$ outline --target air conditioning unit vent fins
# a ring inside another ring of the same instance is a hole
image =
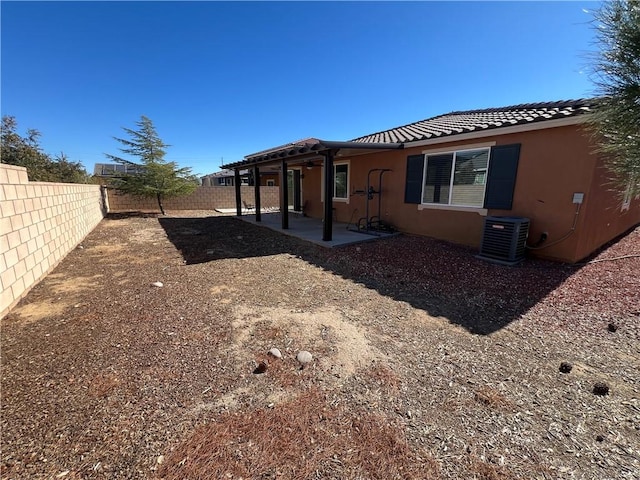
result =
[[[496,263],[508,265],[515,265],[524,259],[530,222],[528,218],[517,217],[490,216],[485,218],[483,234],[480,250],[479,258]]]

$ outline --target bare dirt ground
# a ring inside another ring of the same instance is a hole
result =
[[[2,478],[331,479],[638,479],[640,470],[640,228],[594,256],[595,262],[572,267],[531,259],[512,269],[476,260],[472,250],[424,238],[404,236],[329,251],[228,217],[206,217],[204,212],[185,212],[163,218],[150,215],[108,217],[2,321]],[[301,370],[295,355],[302,349],[313,353],[313,362]],[[593,394],[596,382],[607,383],[608,395]],[[282,350],[282,360],[266,355],[273,346]],[[263,359],[269,362],[265,373],[252,373]],[[572,364],[569,374],[558,370],[562,361]]]

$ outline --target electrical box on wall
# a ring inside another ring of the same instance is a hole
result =
[[[584,199],[584,193],[573,193],[573,204],[582,204]]]

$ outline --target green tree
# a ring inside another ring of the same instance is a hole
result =
[[[113,186],[121,192],[143,197],[156,198],[162,215],[166,214],[162,203],[164,199],[190,194],[195,190],[199,183],[197,177],[191,173],[191,169],[187,167],[179,168],[176,162],[167,162],[164,158],[168,146],[160,139],[151,120],[142,115],[140,121],[136,122],[137,129],[122,128],[129,135],[128,139],[113,137],[125,147],[119,149],[124,154],[136,158],[137,162],[132,161],[116,155],[106,154],[109,159],[124,164],[136,164],[140,166],[135,173],[118,175],[114,179]]]
[[[17,132],[17,122],[14,116],[3,116],[2,121],[0,162],[8,164],[25,167],[27,171],[29,180],[34,181],[75,183],[89,183],[89,177],[83,166],[78,162],[70,161],[63,152],[54,158],[42,151],[39,144],[40,132],[34,129],[28,129],[24,137]]]
[[[91,178],[83,167],[81,163],[69,160],[68,156],[63,151],[61,153],[55,156],[53,163],[53,169],[55,172],[56,181],[68,183],[91,183]]]
[[[594,27],[596,34],[596,41],[600,49],[595,56],[593,64],[594,80],[599,98],[595,106],[594,113],[591,117],[591,124],[595,133],[600,153],[604,155],[616,185],[620,191],[631,197],[640,194],[640,2],[636,0],[613,0],[604,3],[594,14]]]

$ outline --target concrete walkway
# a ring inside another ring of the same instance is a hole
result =
[[[332,241],[322,241],[323,229],[323,225],[322,220],[303,216],[297,213],[289,213],[289,229],[283,230],[281,227],[281,215],[278,211],[277,213],[261,213],[261,222],[256,222],[255,214],[247,214],[237,218],[252,224],[269,228],[284,234],[296,237],[324,247],[330,248],[358,243],[366,242],[397,235],[397,233],[380,233],[375,235],[347,230],[347,224],[343,223],[333,222]]]

